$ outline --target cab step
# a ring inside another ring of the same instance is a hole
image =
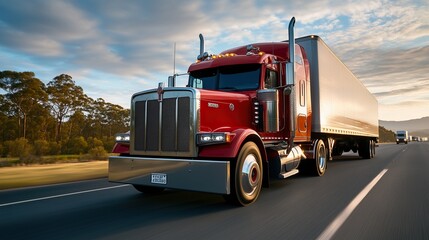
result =
[[[299,171],[298,169],[294,169],[290,171],[285,173],[281,173],[279,174],[279,178],[284,179],[294,175],[300,172]]]

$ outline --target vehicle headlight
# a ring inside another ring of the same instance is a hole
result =
[[[221,133],[201,133],[197,134],[197,144],[200,145],[220,144],[223,143],[231,142],[232,138],[231,135],[232,137],[231,133],[223,132]]]
[[[116,134],[115,137],[115,141],[118,143],[129,143],[130,141],[130,134],[128,133],[119,133],[121,134]]]

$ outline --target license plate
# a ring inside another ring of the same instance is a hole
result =
[[[163,185],[167,184],[167,174],[159,173],[152,173],[151,176],[151,183],[158,184],[165,184]]]

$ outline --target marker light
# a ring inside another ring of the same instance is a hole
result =
[[[229,57],[233,57],[237,55],[238,54],[232,53],[227,53],[225,54],[211,55],[211,59],[215,59]]]
[[[260,121],[260,106],[259,102],[255,101],[254,103],[253,101],[253,108],[254,123],[255,125],[259,125]]]

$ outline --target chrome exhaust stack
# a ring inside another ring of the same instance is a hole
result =
[[[295,73],[294,69],[295,63],[295,42],[294,33],[295,17],[293,17],[290,21],[288,29],[289,47],[289,61],[286,66],[287,70],[287,77],[286,82],[287,80],[287,85],[291,85],[294,86],[295,84]]]
[[[296,117],[295,85],[295,41],[294,34],[295,16],[290,21],[288,29],[289,45],[289,62],[286,63],[286,84],[287,86],[284,91],[290,96],[290,129],[289,146],[293,147],[293,143],[295,136]]]
[[[200,53],[197,57],[197,60],[203,60],[208,57],[208,53],[206,52],[204,52],[204,38],[202,34],[199,34],[200,44]]]
[[[294,145],[295,132],[297,116],[296,112],[296,101],[295,78],[295,39],[294,34],[295,16],[290,21],[288,29],[289,55],[289,62],[286,63],[286,87],[284,90],[284,95],[289,95],[290,99],[290,120],[289,118],[290,133],[288,145],[288,150],[278,150],[280,169],[279,178],[286,178],[296,174],[299,172],[297,168],[302,158],[305,159],[306,157],[299,145]]]

